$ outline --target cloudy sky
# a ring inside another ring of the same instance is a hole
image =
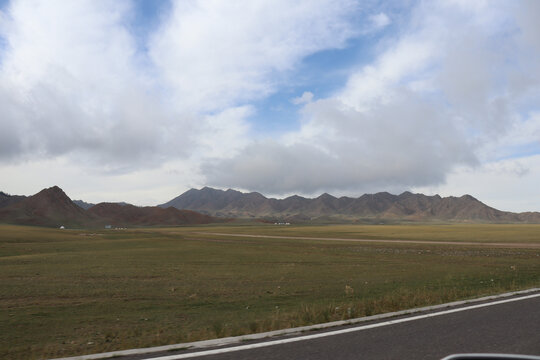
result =
[[[428,194],[455,195],[470,194],[499,209],[515,211],[540,210],[540,1],[454,0],[443,1],[265,0],[226,1],[216,0],[155,1],[146,0],[0,0],[0,191],[28,195],[57,184],[71,197],[89,202],[126,201],[139,205],[153,205],[167,201],[192,187],[234,188],[282,198],[294,193],[314,197],[324,192],[357,197],[364,193],[414,191]]]

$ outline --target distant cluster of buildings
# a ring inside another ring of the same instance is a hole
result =
[[[127,228],[118,227],[114,227],[114,229],[112,225],[105,225],[104,228],[106,229],[123,230],[127,230]],[[61,225],[59,228],[59,229],[64,230],[65,228],[65,226]]]
[[[125,230],[128,228],[120,227],[114,227],[111,225],[105,225],[105,229],[123,230]]]

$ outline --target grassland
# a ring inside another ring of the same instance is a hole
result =
[[[540,225],[493,225],[281,226],[252,224],[243,226],[230,225],[122,230],[62,230],[1,225],[0,233],[0,359],[47,358],[166,344],[263,331],[348,318],[532,287],[540,286],[540,247]],[[461,245],[355,242],[276,238],[251,238],[209,233],[249,234],[253,235],[365,239],[388,239],[466,242],[477,242],[483,245]],[[496,247],[497,243],[531,244],[531,247]]]

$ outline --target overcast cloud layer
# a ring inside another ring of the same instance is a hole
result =
[[[527,19],[540,5],[535,2],[494,7],[490,5],[470,7],[466,4],[426,2],[414,10],[406,30],[383,46],[373,62],[352,70],[345,86],[332,97],[307,101],[302,110],[302,125],[300,131],[287,134],[281,140],[252,143],[237,157],[219,162],[209,169],[213,183],[254,188],[258,186],[271,192],[293,192],[301,190],[312,193],[328,190],[367,191],[384,188],[394,189],[423,186],[443,183],[448,173],[458,166],[478,166],[481,162],[494,159],[482,149],[503,138],[514,127],[519,127],[530,118],[528,104],[538,93],[538,65],[529,60],[539,56],[537,49],[540,33]],[[538,142],[538,137],[524,140]],[[280,174],[278,182],[274,174]]]
[[[539,192],[534,184],[540,181],[535,169],[540,148],[540,25],[535,16],[540,13],[539,1],[414,1],[403,7],[401,2],[311,1],[180,1],[167,4],[142,34],[138,5],[129,0],[101,1],[12,0],[0,9],[0,191],[28,194],[58,183],[71,197],[94,201],[129,201],[139,204],[163,203],[190,187],[211,186],[249,190],[277,196],[296,193],[314,196],[324,192],[357,197],[365,192],[415,190],[456,196],[468,192],[495,206],[513,210],[540,210],[540,202],[525,201]],[[272,108],[291,107],[290,119],[277,134],[268,135],[255,131]],[[339,79],[326,87],[320,83],[326,78]]]

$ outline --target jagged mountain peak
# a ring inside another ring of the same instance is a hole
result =
[[[325,192],[326,193],[324,193],[317,197],[317,199],[337,199],[337,198]]]
[[[307,199],[303,197],[298,195],[294,195],[290,196],[284,199],[285,200],[305,200]]]
[[[398,196],[402,198],[415,196],[416,195],[409,191],[405,191],[399,195]]]
[[[37,198],[41,197],[45,197],[61,199],[71,202],[71,200],[63,190],[59,187],[55,185],[55,186],[41,190],[41,191],[31,197]]]
[[[227,193],[241,194],[241,192],[230,188],[225,191]]]
[[[55,226],[70,224],[70,225],[81,224],[89,219],[84,210],[71,201],[71,200],[60,187],[54,186],[42,190],[38,193],[6,207],[2,209],[1,217],[10,221],[8,222],[23,224]]]
[[[173,206],[179,209],[186,209],[203,212],[214,216],[278,218],[302,219],[346,219],[354,221],[361,219],[393,219],[416,220],[482,221],[491,222],[518,222],[526,218],[512,213],[504,212],[491,208],[470,195],[464,195],[460,197],[448,197],[444,198],[438,195],[429,196],[406,191],[399,195],[395,195],[388,192],[380,192],[373,194],[365,194],[357,198],[345,197],[337,198],[329,194],[325,193],[314,199],[307,198],[297,195],[293,195],[283,199],[269,199],[258,193],[244,193],[230,189],[226,191],[206,187],[196,192],[188,191],[167,203],[159,206]],[[540,223],[540,214],[527,216],[527,222],[536,217]]]
[[[472,196],[468,194],[467,194],[460,196],[460,199],[472,201],[479,201],[479,200]]]

